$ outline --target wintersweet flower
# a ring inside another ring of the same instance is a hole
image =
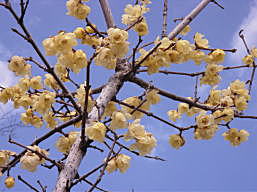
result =
[[[88,139],[94,140],[100,142],[104,142],[105,135],[106,131],[106,128],[104,124],[100,122],[93,122],[95,123],[91,123],[93,124],[91,125],[87,127],[86,127],[85,131],[86,135],[90,138]]]
[[[169,141],[170,145],[176,149],[178,149],[184,145],[185,143],[185,141],[183,137],[179,135],[175,134],[176,135],[172,135],[169,137]]]
[[[27,64],[24,58],[19,56],[13,56],[10,60],[10,61],[8,65],[9,70],[10,70],[15,73],[16,76],[21,76],[30,75],[31,73],[31,65]]]
[[[237,146],[241,144],[241,143],[246,141],[248,140],[248,136],[250,135],[247,131],[243,129],[239,131],[235,128],[232,128],[227,131],[228,132],[223,133],[224,139],[230,141],[231,145],[233,146]]]
[[[175,122],[176,120],[181,118],[180,113],[178,111],[174,110],[171,110],[167,112],[167,114],[170,120],[171,120]]]
[[[41,156],[31,151],[27,151],[20,159],[21,168],[29,171],[32,172],[36,171],[38,165],[44,163],[45,161],[45,159],[41,157],[44,156],[48,156],[48,152],[46,150],[42,149],[35,145],[31,146],[28,146],[31,150],[36,151],[41,154],[43,155]]]
[[[59,137],[59,139],[57,141],[55,145],[58,151],[63,153],[68,154],[69,150],[70,152],[71,147],[74,143],[79,133],[80,132],[70,132],[67,136],[63,136]]]
[[[15,178],[11,176],[10,176],[6,178],[4,184],[5,182],[5,186],[8,188],[12,188],[15,184]]]
[[[194,37],[194,38],[196,45],[200,47],[201,48],[208,48],[209,47],[208,42],[208,40],[203,38],[205,36],[202,34],[197,32]]]
[[[73,16],[77,18],[78,19],[83,20],[87,17],[91,10],[90,7],[89,7],[81,2],[80,0],[68,0],[66,3],[67,11],[68,9],[67,15]]]

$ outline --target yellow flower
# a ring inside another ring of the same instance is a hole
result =
[[[47,127],[51,128],[52,129],[56,127],[57,123],[55,120],[54,114],[52,112],[48,112],[50,113],[44,114],[43,118],[46,123],[47,123]]]
[[[148,26],[145,20],[141,22],[136,24],[133,28],[138,34],[139,36],[143,36],[148,34],[149,33],[148,28]]]
[[[171,110],[167,112],[167,114],[170,120],[171,120],[175,122],[176,120],[181,118],[180,113],[178,111],[174,110]]]
[[[107,68],[108,69],[115,69],[116,65],[116,58],[112,52],[111,49],[104,47],[100,47],[102,48],[97,49],[98,54],[97,55],[94,60],[95,60],[95,64],[99,66],[103,66]]]
[[[207,56],[205,60],[207,62],[205,63],[212,64],[218,64],[223,62],[225,57],[225,53],[224,51],[220,49],[217,49],[214,51],[209,55],[208,54],[208,58]]]
[[[153,89],[149,91],[146,93],[146,98],[147,102],[151,103],[152,104],[156,104],[160,102],[160,97],[158,93],[158,90]]]
[[[86,33],[84,32],[86,32],[84,28],[80,27],[77,27],[73,32],[75,35],[77,39],[82,39]]]
[[[116,158],[116,163],[117,167],[121,173],[125,173],[128,168],[129,168],[130,164],[131,157],[128,156],[123,154],[118,154]]]
[[[246,98],[241,96],[237,96],[237,98],[236,96],[234,101],[236,108],[240,111],[246,110],[248,106],[248,104]]]
[[[127,128],[128,124],[126,115],[123,113],[119,111],[114,111],[116,112],[113,112],[111,117],[112,119],[110,126],[111,129],[114,129]]]
[[[88,139],[94,140],[99,142],[103,142],[105,137],[106,129],[105,125],[103,123],[99,122],[95,122],[90,126],[89,126],[85,129],[86,135],[90,138]]]
[[[246,56],[242,59],[243,63],[245,63],[247,65],[252,66],[254,61],[254,56],[252,55],[248,55]]]
[[[9,70],[10,70],[16,74],[16,76],[21,76],[30,75],[31,71],[31,65],[27,64],[24,58],[19,56],[13,56],[10,61],[8,65]]]
[[[136,143],[132,144],[130,147],[131,150],[138,150],[140,155],[142,155],[142,156],[147,154],[151,153],[151,152],[156,145],[157,140],[155,138],[151,133],[145,133],[147,134],[143,137],[139,137],[141,138],[136,139]]]
[[[203,38],[205,36],[202,34],[197,32],[194,37],[194,40],[197,46],[199,46],[201,48],[208,48],[209,47],[208,42],[208,40]]]
[[[66,3],[67,11],[68,9],[67,15],[73,16],[77,18],[78,19],[83,20],[87,17],[91,10],[88,6],[82,3],[78,0],[68,0]]]
[[[204,61],[206,57],[205,53],[199,50],[194,50],[196,51],[191,52],[190,58],[194,61],[196,65],[200,65],[202,61]]]
[[[7,165],[9,161],[11,155],[12,156],[13,156],[17,153],[7,150],[0,150],[0,167],[3,167]]]
[[[109,161],[108,162],[106,169],[107,172],[110,173],[114,172],[117,168],[117,166],[115,158],[114,158]]]
[[[36,76],[30,79],[30,87],[34,89],[42,89],[43,87],[42,83],[41,82],[42,77],[40,76]]]
[[[88,33],[95,33],[94,29],[90,26],[86,26],[85,31]],[[95,24],[92,24],[92,26],[96,29],[97,28]]]
[[[111,116],[113,112],[115,112],[117,109],[115,103],[116,102],[111,101],[109,102],[108,102],[107,106],[105,108],[104,115],[103,113],[103,118],[107,116]]]
[[[203,113],[199,114],[196,118],[196,123],[198,128],[204,128],[202,127],[212,126],[210,125],[214,124],[214,119],[213,115],[209,114],[211,115],[204,114],[206,113]]]
[[[188,24],[180,33],[180,34],[186,36],[184,35],[188,35],[186,34],[191,31],[191,28]]]
[[[56,81],[52,75],[50,74],[45,74],[46,79],[44,80],[44,84],[49,87],[53,89],[58,89],[59,87],[58,83]]]
[[[257,48],[253,48],[252,50],[251,48],[251,55],[256,58],[257,58]]]
[[[144,113],[138,111],[134,111],[134,109],[124,106],[122,106],[122,111],[124,111],[126,113],[132,113],[133,111],[132,118],[135,119],[139,119],[143,117]],[[125,99],[124,101],[123,99],[123,102],[129,105],[136,107],[138,107],[142,102],[138,97],[134,96],[135,97],[130,97]],[[150,107],[149,103],[146,102],[142,104],[143,105],[138,108],[140,109],[148,111]]]
[[[72,47],[76,46],[77,44],[76,35],[73,33],[66,33],[62,31],[63,32],[59,32],[59,34],[53,37],[45,39],[42,43],[44,47],[47,56],[55,55],[61,53],[66,53],[72,51]]]
[[[146,136],[147,135],[147,131],[146,133],[144,126],[140,124],[140,119],[137,119],[133,121],[133,122],[129,124],[128,128],[128,132],[124,135],[124,139],[126,140],[135,139],[139,139]]]
[[[8,188],[12,188],[15,184],[15,178],[10,176],[6,178],[5,181],[5,186]]]
[[[189,54],[193,51],[193,47],[192,46],[189,42],[190,41],[184,40],[178,40],[176,43],[176,50],[181,53],[184,54]]]
[[[65,136],[60,136],[55,145],[58,151],[66,154],[70,151],[71,147],[75,141],[79,132],[70,132],[67,137]]]
[[[248,136],[250,135],[247,131],[243,129],[239,131],[235,128],[232,128],[227,131],[228,132],[223,133],[224,139],[230,141],[231,145],[233,146],[237,146],[241,144],[241,143],[246,141],[248,140]]]
[[[21,158],[20,161],[22,170],[23,169],[25,169],[31,172],[37,171],[36,170],[38,165],[41,164],[45,162],[45,159],[35,153],[31,151],[27,151]],[[48,152],[46,150],[42,149],[35,145],[31,146],[28,146],[28,148],[33,149],[31,150],[36,151],[44,156],[47,156],[48,154]]]
[[[199,127],[195,129],[194,135],[195,139],[200,140],[204,139],[207,140],[212,138],[215,134],[218,129],[218,126],[216,124],[212,124],[212,125],[204,127]]]
[[[187,113],[189,110],[189,105],[186,103],[179,103],[178,108],[178,113],[181,114]]]
[[[134,6],[130,4],[128,4],[124,10],[125,14],[122,15],[122,23],[128,25],[130,25],[136,22],[140,16],[141,16],[145,13],[149,11],[149,8],[144,7],[146,6],[134,5]]]
[[[175,134],[176,135],[172,135],[169,137],[169,141],[170,145],[176,149],[178,149],[184,145],[185,143],[185,141],[183,137],[179,135]]]
[[[109,40],[110,40],[110,43],[115,44],[119,44],[125,42],[128,38],[128,32],[120,29],[118,28],[109,28],[107,32]]]

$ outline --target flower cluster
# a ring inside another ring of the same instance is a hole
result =
[[[31,65],[27,64],[24,58],[19,56],[13,56],[10,61],[8,65],[9,70],[10,70],[16,74],[17,76],[21,76],[30,75],[31,73]]]
[[[201,140],[202,139],[211,139],[215,134],[218,128],[218,127],[214,120],[214,116],[212,114],[208,115],[204,112],[202,112],[196,117],[196,121],[197,127],[195,130],[194,135],[195,133],[195,139]]]
[[[21,121],[26,125],[30,124],[35,127],[39,128],[42,127],[43,123],[42,119],[34,114],[32,109],[30,108],[28,109],[27,109],[25,113],[21,113]]]
[[[107,32],[108,36],[107,38],[103,40],[102,46],[97,48],[97,55],[95,58],[95,64],[99,66],[103,66],[107,68],[108,69],[114,69],[116,65],[117,58],[121,58],[125,56],[127,53],[129,48],[128,37],[128,32],[117,28],[109,28]]]
[[[47,156],[48,154],[48,152],[46,150],[42,149],[35,145],[31,146],[27,146],[34,152],[30,151],[28,151],[20,158],[21,168],[29,171],[32,172],[36,171],[38,165],[44,163],[45,161],[46,160],[42,157],[43,156]],[[35,153],[34,151],[36,151],[36,152],[41,154],[42,155],[42,156]]]
[[[157,49],[150,55],[149,56],[149,52],[153,50],[151,50],[147,51],[143,49],[140,49],[139,51],[141,55],[138,60],[137,62],[139,62],[144,59],[144,62],[142,62],[141,66],[146,66],[148,71],[148,74],[151,74],[159,72],[159,68],[164,67],[169,67],[171,62],[172,63],[177,63],[177,64],[192,60],[197,64],[199,64],[203,61],[205,61],[206,57],[205,53],[199,50],[196,50],[196,46],[195,45],[190,43],[189,41],[181,39],[180,40],[176,39],[170,40],[166,37],[160,40],[158,37],[155,41],[155,45],[159,45]],[[202,39],[200,39],[196,41],[198,41],[203,44],[205,44],[200,41],[205,41]],[[146,55],[148,57],[145,59]],[[202,46],[206,46],[208,45],[204,45]]]
[[[128,156],[123,154],[118,154],[117,156],[113,158],[109,161],[108,161],[107,165],[106,170],[108,173],[111,173],[117,170],[118,168],[121,173],[125,173],[128,168],[129,168],[130,164],[131,157]]]
[[[206,66],[206,70],[203,77],[200,79],[200,83],[203,84],[207,84],[212,86],[216,85],[220,82],[221,78],[219,75],[219,72],[223,70],[223,66],[217,64],[224,62],[225,53],[223,50],[217,49],[215,51],[211,52],[212,53],[208,55],[205,60],[207,64]]]
[[[89,0],[69,0],[66,2],[66,6],[68,10],[67,15],[73,16],[77,18],[78,19],[83,20],[87,17],[91,10],[88,6],[82,3],[82,1],[88,2],[87,1]]]
[[[81,39],[81,43],[84,44],[91,46],[94,46],[95,47],[100,45],[102,40],[103,39],[98,38],[95,34],[90,34],[94,32],[94,30],[89,26],[85,27],[87,28],[78,27],[75,29],[73,33],[74,33],[77,39]],[[96,27],[94,24],[93,26],[96,28]]]
[[[124,10],[125,14],[122,15],[122,23],[128,25],[136,24],[135,25],[133,28],[138,34],[139,36],[143,36],[147,34],[148,34],[148,26],[146,20],[143,16],[143,14],[147,13],[149,10],[149,8],[146,8],[146,5],[150,3],[150,1],[142,1],[142,5],[136,4],[138,5],[134,5],[128,4]],[[142,18],[141,22],[140,19],[140,18]]]
[[[228,132],[223,133],[224,139],[230,141],[231,145],[233,146],[237,146],[241,144],[241,143],[246,141],[248,140],[248,136],[250,135],[247,131],[243,129],[239,131],[235,128],[232,128],[227,131]]]
[[[156,141],[157,142],[154,136],[150,133],[146,131],[145,132],[144,126],[140,124],[140,119],[136,119],[134,122],[130,123],[128,128],[128,132],[125,134],[124,139],[127,140],[135,139],[136,143],[132,144],[130,147],[131,150],[138,150],[140,155],[145,155],[151,153],[151,152],[156,145]]]
[[[56,143],[55,145],[58,151],[63,153],[68,154],[69,150],[70,152],[71,147],[75,141],[79,132],[70,132],[67,136],[63,136],[59,137],[59,138]]]
[[[190,117],[202,111],[201,110],[200,108],[193,107],[189,107],[189,104],[185,103],[179,103],[177,109],[178,110],[169,110],[167,113],[168,116],[170,120],[174,121],[175,122],[176,120],[181,118],[181,115],[185,114]]]
[[[158,90],[152,89],[150,90],[148,90],[145,95],[145,100],[142,100],[135,96],[133,97],[126,98],[123,102],[136,108],[139,109],[146,111],[150,110],[151,105],[156,104],[160,102],[160,97],[158,93]],[[141,112],[137,110],[135,110],[131,108],[126,106],[122,106],[122,111],[126,113],[130,113],[131,114],[133,119],[139,119],[143,117],[144,113]]]

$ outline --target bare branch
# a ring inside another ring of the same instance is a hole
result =
[[[191,22],[207,5],[213,0],[202,0],[202,2],[198,4],[196,8],[192,10],[190,14],[189,14],[183,19],[181,23],[179,23],[176,27],[168,36],[168,38],[172,40],[175,37],[190,23],[191,23]]]
[[[112,14],[109,4],[108,0],[99,0],[101,6],[105,19],[107,26],[107,28],[114,28],[115,26],[115,24]]]
[[[181,97],[176,95],[160,89],[144,81],[143,80],[136,77],[133,77],[128,80],[137,84],[143,88],[145,89],[149,87],[150,87],[159,91],[157,92],[161,95],[171,99],[174,100],[186,103],[190,105],[204,110],[208,110],[212,111],[216,110],[215,108],[196,102],[193,101],[184,97]]]
[[[20,180],[22,182],[31,189],[36,192],[41,192],[38,190],[26,181],[19,175],[18,176],[18,180]]]
[[[248,87],[249,91],[249,95],[251,94],[251,90],[254,79],[256,69],[256,65],[254,60],[252,64],[253,66],[253,67],[251,75],[249,82],[249,89]],[[251,53],[246,41],[244,36],[243,33],[243,28],[241,31],[240,29],[239,36],[242,40],[244,44],[248,54],[250,55]]]
[[[215,0],[212,0],[212,2],[222,9],[226,9],[224,7]]]
[[[163,15],[163,21],[162,32],[162,36],[161,34],[162,38],[167,37],[167,21],[168,7],[168,0],[164,0]]]

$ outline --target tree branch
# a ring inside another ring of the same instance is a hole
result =
[[[108,28],[114,28],[115,26],[115,24],[112,14],[109,4],[108,0],[99,0],[101,6],[105,19],[107,27]]]

